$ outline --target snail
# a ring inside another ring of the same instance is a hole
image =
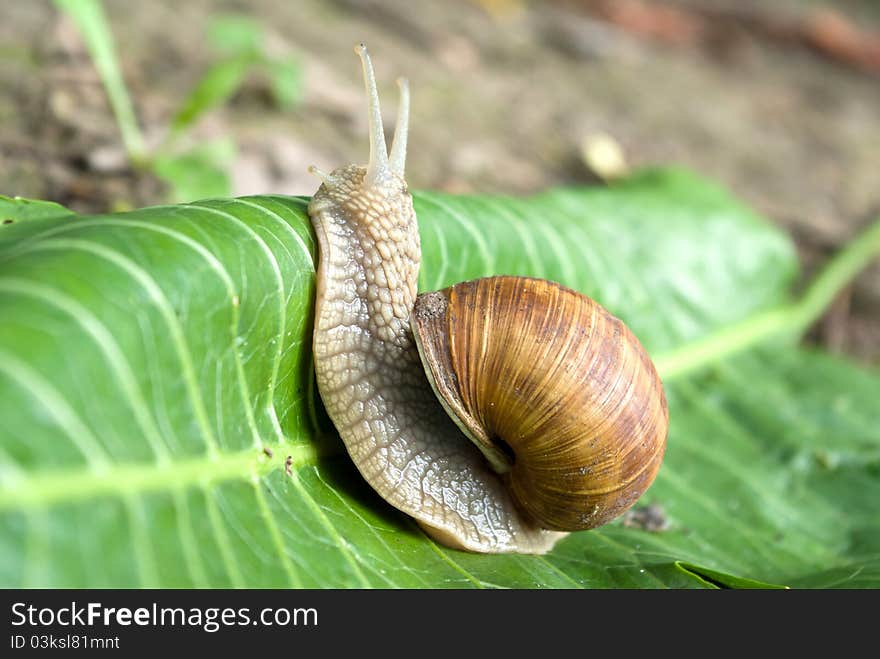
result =
[[[313,349],[317,388],[326,409],[360,474],[390,504],[414,518],[427,534],[446,546],[478,552],[546,553],[568,532],[601,526],[630,508],[654,480],[665,451],[668,415],[663,387],[648,354],[628,328],[592,299],[551,281],[504,275],[460,283],[444,290],[416,295],[421,255],[417,220],[404,176],[408,123],[409,94],[407,82],[400,78],[400,109],[390,152],[386,147],[373,66],[363,43],[355,49],[361,59],[369,107],[370,158],[366,167],[347,165],[329,173],[310,167],[322,181],[308,208],[319,249]]]

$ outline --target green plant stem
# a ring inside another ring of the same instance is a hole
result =
[[[119,66],[111,33],[100,0],[55,0],[56,6],[70,17],[78,27],[105,89],[121,133],[126,151],[131,162],[137,166],[142,165],[146,159],[146,149]]]
[[[825,266],[809,285],[801,297],[794,302],[752,316],[734,325],[727,327],[696,341],[655,357],[655,364],[663,380],[667,381],[683,376],[772,337],[781,335],[800,336],[820,317],[841,290],[851,282],[859,272],[880,254],[880,217],[870,227],[852,241]]]
[[[823,313],[842,289],[846,287],[872,260],[880,256],[880,217],[869,227],[849,243],[845,248],[829,261],[806,290],[797,306],[800,312],[800,316],[795,328],[801,332],[806,331]]]

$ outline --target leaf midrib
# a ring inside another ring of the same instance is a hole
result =
[[[169,462],[135,463],[118,463],[111,466],[82,469],[49,469],[36,472],[25,478],[6,476],[7,488],[0,490],[0,510],[44,507],[60,501],[68,502],[91,499],[103,496],[120,496],[153,492],[169,492],[176,488],[198,485],[207,485],[221,481],[260,478],[283,466],[287,456],[291,456],[291,467],[298,469],[339,453],[338,449],[322,449],[311,444],[297,444],[284,447],[277,447],[272,459],[261,450],[252,448],[230,453],[202,454]]]

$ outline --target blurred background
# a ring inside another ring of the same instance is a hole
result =
[[[83,37],[83,26],[49,0],[0,0],[0,194],[55,200],[80,212],[104,212],[216,194],[313,193],[318,181],[305,171],[310,163],[325,169],[367,159],[367,127],[360,67],[352,45],[363,40],[373,55],[389,133],[396,117],[396,76],[408,76],[413,94],[408,177],[411,187],[461,192],[524,194],[556,185],[602,184],[632,167],[681,164],[717,181],[793,235],[808,274],[880,212],[880,2],[873,0],[821,1],[801,0],[449,0],[444,2],[375,0],[197,0],[103,1],[107,24],[133,116],[119,121]],[[880,266],[874,266],[843,295],[811,335],[811,340],[869,363],[880,364]]]

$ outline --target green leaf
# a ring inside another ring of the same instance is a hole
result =
[[[264,72],[268,79],[271,91],[278,106],[286,110],[295,106],[302,94],[302,68],[300,63],[291,57],[282,58],[270,55],[264,48],[264,37],[263,30],[259,23],[248,17],[231,14],[215,17],[211,22],[208,29],[208,40],[217,51],[233,56],[232,59],[242,59]]]
[[[244,53],[213,64],[195,86],[185,100],[171,122],[171,129],[172,135],[179,134],[191,126],[204,113],[226,102],[240,86],[249,69],[256,60],[252,54]]]
[[[303,83],[301,65],[297,60],[289,59],[265,59],[263,65],[269,78],[270,86],[276,102],[281,109],[288,110],[294,107],[301,100]]]
[[[703,567],[683,562],[680,562],[675,565],[684,573],[699,579],[703,581],[708,587],[723,588],[750,589],[784,589],[784,586],[762,582],[756,580],[739,577]]]
[[[491,587],[877,587],[880,583],[880,410],[880,374],[800,346],[793,339],[834,283],[878,251],[877,230],[846,252],[802,300],[790,296],[798,265],[790,240],[715,186],[684,172],[658,170],[609,188],[552,191],[525,199],[415,193],[424,250],[422,290],[485,274],[513,273],[553,278],[597,298],[632,327],[662,368],[669,399],[671,426],[667,457],[644,502],[663,506],[667,530],[653,532],[619,522],[568,536],[547,556],[485,556],[450,550],[434,543],[366,486],[324,420],[312,386],[310,343],[316,250],[302,198],[273,196],[222,199],[99,217],[58,217],[21,225],[15,241],[0,244],[0,495],[0,584],[8,586]]]
[[[263,31],[259,23],[246,16],[231,14],[226,14],[213,17],[208,28],[208,39],[213,48],[224,53],[236,55],[256,52],[260,49],[263,39]]]
[[[226,170],[235,157],[236,147],[231,140],[220,139],[203,144],[190,151],[181,154],[157,157],[152,164],[153,172],[170,186],[172,200],[186,200],[228,196],[231,192],[231,181]]]
[[[23,223],[41,222],[55,218],[73,217],[73,212],[57,203],[45,201],[27,199],[19,197],[12,198],[0,195],[0,244],[16,241],[22,230]]]
[[[72,216],[73,212],[58,203],[48,201],[34,200],[18,197],[13,198],[0,195],[0,226],[8,226],[16,222],[29,221],[57,217]]]

